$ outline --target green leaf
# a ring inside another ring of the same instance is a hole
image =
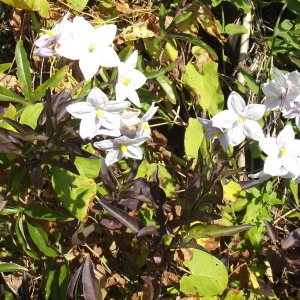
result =
[[[23,46],[23,42],[24,41],[20,40],[17,42],[15,54],[17,66],[17,76],[22,88],[22,90],[26,99],[30,101],[31,100],[30,95],[31,97],[31,76],[30,71],[29,62],[27,58],[27,54]]]
[[[58,71],[43,83],[34,90],[31,95],[32,102],[35,102],[39,100],[46,94],[46,90],[49,88],[52,89],[56,87],[63,79],[68,69],[68,66],[65,66]]]
[[[83,175],[76,175],[69,171],[55,167],[52,170],[52,183],[55,191],[57,195],[62,202],[65,208],[68,209],[70,213],[80,221],[85,217],[91,200],[95,196],[97,188],[96,184],[94,180],[90,179]]]
[[[88,0],[67,0],[67,2],[71,7],[71,9],[74,9],[79,11],[83,11],[86,6],[88,2]]]
[[[207,60],[203,65],[203,69],[200,74],[198,67],[194,64],[189,62],[186,66],[185,71],[183,75],[183,83],[186,88],[191,91],[192,94],[195,98],[195,100],[204,111],[208,111],[209,114],[214,115],[219,112],[223,109],[224,101],[224,97],[219,83],[218,74],[218,64],[211,60]]]
[[[32,218],[46,220],[56,222],[63,222],[72,221],[74,218],[67,215],[59,211],[51,209],[45,206],[39,205],[27,205],[24,211],[25,214]]]
[[[199,296],[210,296],[221,295],[227,287],[228,279],[228,274],[226,268],[222,262],[212,255],[197,249],[193,249],[193,256],[192,260],[188,261],[184,261],[184,265],[189,268],[192,274],[188,276],[183,276],[180,281],[180,291],[187,294],[194,295],[199,294]]]
[[[48,243],[48,237],[44,230],[32,219],[26,217],[26,221],[30,237],[40,251],[42,251],[46,256],[51,257],[56,257],[60,255],[59,250],[54,247],[50,246]]]
[[[17,8],[20,9],[35,11],[37,11],[40,15],[40,16],[44,18],[48,18],[49,16],[49,12],[50,4],[45,0],[0,0],[3,2],[7,4]]]
[[[25,99],[11,91],[1,86],[0,87],[0,97],[1,101],[11,102],[15,102],[19,103],[23,105],[28,105],[28,103]]]
[[[36,103],[26,107],[23,111],[20,118],[20,124],[24,124],[29,126],[33,129],[36,129],[37,125],[37,121],[39,116],[43,109],[43,104],[41,103]]]
[[[185,152],[187,159],[193,159],[193,166],[195,166],[197,162],[198,158],[199,149],[201,145],[205,140],[205,137],[203,132],[203,128],[200,123],[196,118],[190,118],[188,124],[188,126],[185,132],[184,140],[184,144]]]
[[[24,267],[14,263],[0,263],[0,272],[9,272],[24,271],[28,271],[28,269]]]
[[[194,45],[200,46],[202,48],[211,55],[214,59],[218,59],[218,57],[215,51],[209,46],[201,40],[189,34],[181,33],[171,33],[173,34],[168,34],[168,38],[175,39],[183,40],[189,42]]]
[[[175,92],[173,88],[172,83],[165,75],[159,75],[156,79],[160,85],[166,93],[167,96],[171,103],[175,105],[176,103],[176,99]]]
[[[160,6],[159,17],[159,21],[160,29],[163,35],[163,32],[164,34],[166,30],[165,29],[166,14],[166,10],[164,5],[162,2]]]
[[[250,12],[251,5],[250,5],[248,0],[224,0],[231,3],[236,6],[236,7],[241,9],[245,11],[244,12],[248,13],[249,12]]]
[[[300,10],[300,1],[298,0],[287,0],[287,5],[288,9],[289,9],[294,12],[294,13],[298,15],[298,14]]]
[[[239,68],[239,70],[245,78],[246,81],[250,89],[254,94],[258,94],[260,89],[260,85],[255,81],[251,74],[246,71],[245,69],[241,68]]]
[[[26,239],[26,236],[24,230],[23,223],[21,215],[19,215],[16,221],[15,230],[18,240],[22,247],[22,248],[26,254],[30,257],[34,259],[38,259],[39,258],[37,254],[32,250],[31,249]]]
[[[185,240],[185,242],[187,242],[193,238],[194,239],[204,238],[215,237],[213,238],[224,236],[232,236],[240,232],[251,229],[254,226],[250,225],[243,225],[229,226],[211,225],[207,225],[197,224],[192,226],[190,230],[188,231],[188,235]]]
[[[239,24],[231,23],[232,24],[227,24],[225,27],[225,33],[226,33],[230,35],[239,35],[246,34],[247,32],[247,28]]]
[[[167,67],[163,67],[157,71],[158,70],[152,70],[148,65],[146,68],[146,72],[143,74],[149,79],[155,78],[161,75],[163,75],[167,72],[171,71],[174,67],[174,63],[170,63]]]
[[[5,64],[0,64],[0,74],[4,73],[11,65],[11,63],[3,63]]]
[[[16,108],[10,103],[4,115],[2,116],[13,120],[14,120],[16,113]],[[0,120],[0,127],[10,130],[15,131],[15,129],[10,125],[6,122],[2,120]]]
[[[50,264],[50,271],[49,271],[46,283],[46,295],[45,295],[47,300],[65,300],[67,299],[66,294],[66,290],[67,290],[70,279],[68,264],[66,261],[61,261],[63,262],[58,262],[54,264]]]

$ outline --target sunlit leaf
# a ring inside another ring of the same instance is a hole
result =
[[[65,208],[68,209],[71,214],[79,220],[83,220],[86,215],[90,202],[96,194],[97,187],[95,181],[82,175],[78,175],[74,174],[69,171],[55,167],[52,170],[52,181],[53,187],[57,194],[57,195],[62,202]]]
[[[24,267],[14,263],[0,263],[0,272],[11,272],[24,271],[28,271],[28,269]]]
[[[227,24],[225,27],[225,32],[230,35],[241,35],[247,33],[247,28],[239,24],[231,23],[232,24]]]
[[[156,79],[160,85],[166,93],[166,94],[168,98],[172,104],[176,104],[176,93],[172,83],[165,75],[160,75],[156,77]]]
[[[84,9],[86,6],[88,2],[88,0],[67,0],[67,2],[71,7],[73,9],[80,11],[84,10]]]
[[[41,17],[46,18],[49,16],[49,12],[50,4],[45,0],[0,0],[3,2],[7,4],[20,9],[37,11],[40,15]]]
[[[19,103],[23,105],[28,105],[28,102],[23,98],[17,94],[1,86],[0,87],[0,97],[1,101],[15,102]]]
[[[33,129],[36,129],[37,125],[37,121],[41,112],[42,112],[43,108],[43,104],[41,103],[36,103],[26,107],[23,111],[20,118],[20,124],[24,124],[29,126]]]
[[[0,64],[0,74],[4,73],[11,65],[11,63],[3,63],[5,64]]]
[[[228,278],[228,274],[226,268],[222,262],[212,255],[198,249],[194,249],[192,259],[184,261],[183,264],[191,271],[191,275],[183,276],[180,281],[180,291],[181,291],[187,294],[203,296],[210,296],[221,295],[224,291],[227,286]]]

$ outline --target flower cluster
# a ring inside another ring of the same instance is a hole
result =
[[[121,62],[117,54],[111,45],[116,35],[117,27],[111,24],[102,26],[95,28],[87,21],[82,17],[76,16],[73,21],[69,21],[69,12],[63,18],[61,22],[54,26],[52,30],[46,30],[44,35],[37,39],[35,45],[39,48],[34,52],[43,57],[48,57],[54,55],[58,55],[74,60],[79,60],[79,66],[86,80],[92,78],[96,73],[100,66],[107,67],[118,67],[118,76],[115,88],[115,100],[109,100],[105,93],[95,86],[89,93],[85,101],[72,104],[67,107],[67,111],[75,118],[81,119],[79,133],[82,139],[91,139],[97,136],[107,137],[105,139],[94,143],[94,147],[108,152],[105,159],[105,164],[110,165],[124,157],[129,157],[137,159],[142,159],[142,151],[139,146],[145,142],[150,136],[150,129],[148,122],[156,112],[158,108],[152,103],[149,109],[143,117],[139,117],[141,104],[136,90],[146,83],[146,77],[136,67],[138,56],[137,51],[133,51],[125,62]],[[137,108],[130,108],[132,102]]]
[[[295,118],[298,129],[300,121],[300,74],[296,71],[284,75],[283,73],[274,67],[275,79],[271,82],[262,85],[262,89],[266,97],[264,104],[251,104],[247,105],[240,95],[233,91],[229,96],[227,104],[228,109],[221,112],[212,117],[210,120],[198,118],[199,122],[206,128],[206,138],[211,139],[218,138],[223,149],[228,153],[228,145],[235,146],[243,142],[247,137],[259,142],[261,149],[267,156],[265,161],[263,170],[259,173],[248,175],[252,178],[258,178],[261,182],[273,176],[279,176],[296,180],[300,182],[300,140],[295,139],[295,134],[291,125],[286,125],[282,131],[278,134],[277,138],[265,137],[262,129],[257,121],[263,117],[266,110],[273,110],[280,109],[284,118]]]

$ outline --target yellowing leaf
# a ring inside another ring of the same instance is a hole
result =
[[[137,40],[137,39],[142,38],[142,39],[147,38],[154,37],[155,35],[155,33],[147,28],[147,24],[142,24],[138,23],[136,24],[131,25],[133,26],[129,26],[123,30],[121,34],[118,37],[118,44],[124,43],[125,42]]]
[[[233,181],[229,181],[229,182],[225,184],[221,181],[221,182],[223,189],[223,201],[227,204],[234,204],[239,196],[241,191],[241,185]]]
[[[45,0],[0,0],[3,2],[7,4],[20,9],[36,11],[40,14],[40,16],[44,18],[48,18],[49,16],[49,10],[50,6],[48,2]]]

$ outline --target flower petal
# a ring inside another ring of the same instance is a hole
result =
[[[91,79],[96,73],[98,70],[100,65],[100,61],[97,56],[93,53],[95,52],[91,52],[81,57],[79,61],[79,65],[80,69],[83,74],[84,78],[87,80]]]
[[[264,138],[264,134],[261,127],[260,127],[259,123],[253,120],[245,119],[244,122],[244,134],[248,137],[254,140],[258,141],[262,138]]]
[[[245,118],[252,120],[256,120],[256,121],[262,118],[266,110],[266,106],[262,104],[250,104],[246,107],[245,112]]]
[[[86,118],[90,118],[94,116],[95,116],[96,112],[94,107],[90,105],[86,102],[77,102],[79,103],[75,103],[68,106],[66,108],[69,113],[76,118],[82,119]]]
[[[243,124],[238,124],[227,131],[227,132],[229,139],[229,143],[233,146],[239,145],[240,143],[244,141],[246,137],[244,133],[244,128]]]
[[[229,110],[230,110],[234,111],[237,115],[241,115],[243,111],[246,106],[246,104],[243,98],[236,92],[231,92],[228,98],[227,105]]]
[[[218,113],[214,116],[213,116],[211,120],[214,127],[229,128],[231,128],[235,122],[236,122],[239,117],[234,111],[230,110],[225,110]]]
[[[127,156],[132,158],[141,160],[143,156],[142,150],[137,146],[127,146],[127,152],[126,154]]]
[[[279,152],[278,144],[277,143],[276,138],[263,138],[259,140],[259,146],[262,148],[263,152],[267,154],[268,155],[277,155]]]
[[[114,146],[113,141],[114,140],[108,139],[102,141],[96,142],[92,145],[95,145],[93,146],[101,150],[107,151],[112,150]]]

